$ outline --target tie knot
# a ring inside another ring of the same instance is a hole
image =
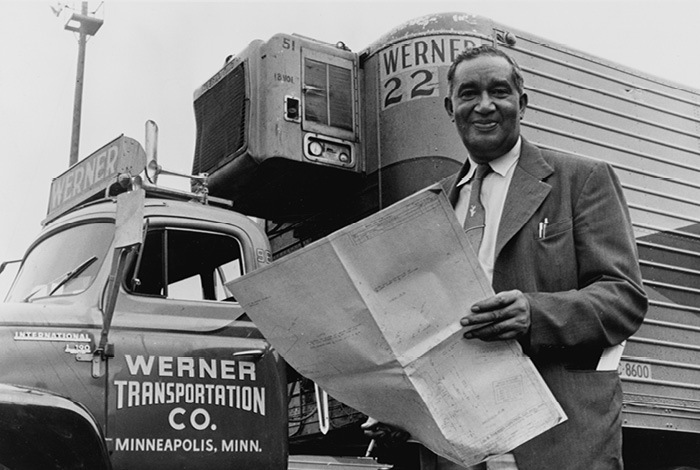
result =
[[[476,170],[475,173],[475,178],[478,179],[483,179],[486,175],[492,171],[490,164],[486,163],[488,164],[477,164]]]

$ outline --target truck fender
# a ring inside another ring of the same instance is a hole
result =
[[[112,469],[105,440],[99,425],[91,413],[82,405],[62,396],[30,388],[0,384],[0,468],[17,469],[86,469],[107,470]]]

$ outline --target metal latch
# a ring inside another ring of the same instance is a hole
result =
[[[76,361],[81,362],[92,362],[92,374],[93,378],[99,378],[103,376],[105,372],[104,366],[106,359],[114,357],[114,344],[109,343],[105,346],[104,350],[99,348],[92,353],[83,353],[75,355]]]

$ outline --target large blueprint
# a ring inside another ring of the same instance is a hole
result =
[[[567,418],[517,341],[484,342],[464,339],[459,320],[474,302],[494,294],[445,196],[441,191],[425,190],[227,285],[269,341],[298,372],[316,382],[334,398],[382,422],[401,427],[434,452],[465,466],[509,451]]]

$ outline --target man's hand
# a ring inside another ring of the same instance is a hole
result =
[[[466,339],[476,338],[487,341],[514,339],[528,332],[531,324],[531,315],[529,302],[522,292],[518,290],[513,290],[499,293],[492,297],[476,303],[472,307],[470,313],[460,319],[461,326],[474,328],[464,333]]]
[[[382,423],[373,418],[368,417],[367,421],[361,425],[365,435],[370,438],[376,441],[377,444],[382,447],[389,448],[405,443],[410,437],[410,433],[399,428]]]

